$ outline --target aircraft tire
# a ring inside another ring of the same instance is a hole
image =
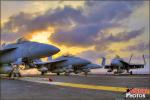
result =
[[[9,76],[8,74],[9,78],[12,76],[12,73],[13,72],[9,73]]]
[[[44,75],[45,73],[46,72],[41,72],[41,75]]]
[[[60,75],[60,73],[57,73],[57,75]]]
[[[133,75],[133,73],[134,72],[130,71],[130,75]]]

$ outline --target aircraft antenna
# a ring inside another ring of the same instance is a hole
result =
[[[144,65],[146,65],[146,62],[144,54],[143,53],[143,57]]]
[[[133,54],[132,53],[129,60],[129,64],[130,64]]]

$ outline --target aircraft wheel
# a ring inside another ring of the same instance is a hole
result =
[[[12,76],[12,73],[13,72],[9,73],[9,76],[8,74],[9,78]]]
[[[46,72],[41,72],[41,75],[44,75],[45,73]]]
[[[60,73],[57,73],[57,75],[60,75]]]
[[[134,72],[130,71],[130,75],[133,75],[133,73]]]

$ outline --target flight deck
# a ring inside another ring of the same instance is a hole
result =
[[[126,90],[129,88],[139,88],[150,89],[150,75],[131,75],[133,76],[127,75],[120,75],[122,76],[114,75],[86,75],[88,76],[82,75],[74,75],[66,76],[62,75],[58,76],[56,75],[53,75],[49,76],[40,76],[24,77],[17,79],[14,80],[10,79],[1,79],[1,100],[52,100],[107,100],[124,100]],[[149,100],[150,98],[149,99],[150,94],[146,94],[146,99],[143,100]],[[50,78],[51,80],[48,79]]]

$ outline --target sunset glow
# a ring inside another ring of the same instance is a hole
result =
[[[149,1],[132,1],[134,2],[126,1],[107,1],[109,2],[101,1],[94,1],[90,2],[85,0],[86,1],[50,1],[30,2],[6,1],[2,1],[1,14],[2,15],[1,20],[1,30],[2,28],[1,42],[10,43],[15,41],[19,38],[24,37],[31,41],[49,44],[53,45],[59,48],[61,51],[52,57],[55,58],[65,54],[71,54],[77,56],[83,57],[92,61],[96,61],[100,56],[104,56],[110,60],[117,54],[123,58],[129,58],[132,52],[138,59],[141,63],[141,55],[144,54],[147,56],[146,60],[149,61]]]

